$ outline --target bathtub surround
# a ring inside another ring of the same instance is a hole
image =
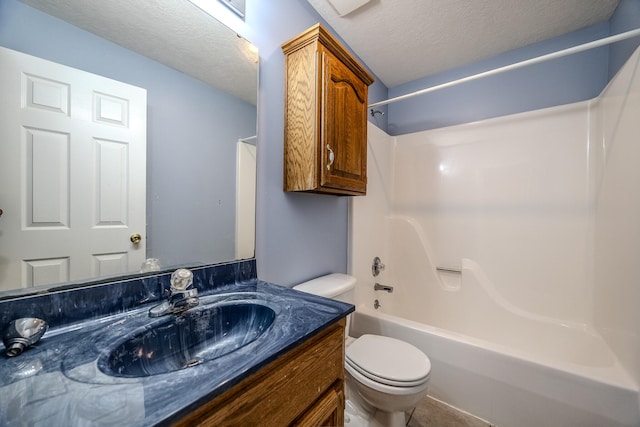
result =
[[[637,187],[640,182],[640,146],[638,139],[640,128],[638,117],[640,110],[640,73],[639,54],[637,50],[629,61],[623,66],[612,83],[598,101],[598,112],[593,123],[590,165],[593,172],[590,176],[592,211],[593,264],[590,272],[593,276],[593,324],[609,345],[636,383],[640,385],[640,311],[637,306],[640,299],[640,275],[637,266],[640,249],[640,192]]]
[[[350,269],[359,282],[356,297],[358,308],[353,324],[358,333],[390,334],[420,347],[433,361],[432,394],[437,398],[498,425],[593,426],[637,426],[640,422],[638,387],[640,380],[640,316],[636,307],[640,297],[639,278],[634,259],[640,251],[640,200],[638,192],[640,152],[638,146],[640,99],[639,54],[637,50],[599,97],[592,100],[463,125],[393,137],[369,125],[369,192],[367,198],[352,200]],[[371,277],[371,261],[378,255],[387,267],[378,278]],[[374,292],[374,281],[394,286],[394,294]],[[462,273],[438,271],[436,267],[457,267]],[[374,298],[379,300],[381,309],[373,309]]]
[[[609,21],[610,33],[615,34],[619,33],[640,27],[640,1],[634,0],[620,0],[618,7]],[[610,81],[624,64],[638,46],[640,42],[640,38],[636,38],[611,45],[609,52],[609,58],[608,75]]]

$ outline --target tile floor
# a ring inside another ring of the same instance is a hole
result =
[[[463,412],[456,409],[430,397],[425,397],[416,408],[408,424],[408,427],[494,427],[485,421]]]

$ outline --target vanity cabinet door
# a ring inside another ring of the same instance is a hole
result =
[[[339,426],[344,424],[344,332],[346,321],[344,318],[281,356],[238,384],[194,410],[175,423],[173,427],[212,426]]]
[[[343,190],[359,194],[366,194],[366,166],[367,147],[366,116],[368,87],[355,74],[330,52],[323,49],[322,54],[323,69],[322,74],[323,95],[321,111],[322,133],[322,142],[319,146],[323,152],[321,158],[321,188]]]
[[[301,418],[292,425],[299,427],[334,426],[340,426],[344,425],[344,395],[342,390],[331,389]]]

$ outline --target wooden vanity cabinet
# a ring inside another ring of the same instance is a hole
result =
[[[371,76],[325,28],[318,24],[281,46],[285,55],[285,104],[284,173],[284,191],[303,191],[343,195],[366,195],[367,171],[367,119],[368,87],[374,80]]]
[[[337,426],[344,425],[344,339],[345,319],[342,320],[262,368],[254,374],[191,413],[174,425],[180,426]]]

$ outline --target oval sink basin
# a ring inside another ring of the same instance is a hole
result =
[[[233,304],[194,309],[179,316],[167,316],[166,321],[148,327],[120,342],[109,351],[102,354],[98,360],[98,368],[107,375],[119,377],[143,377],[180,370],[226,355],[254,341],[268,329],[275,317],[275,312],[267,306],[248,303]]]

